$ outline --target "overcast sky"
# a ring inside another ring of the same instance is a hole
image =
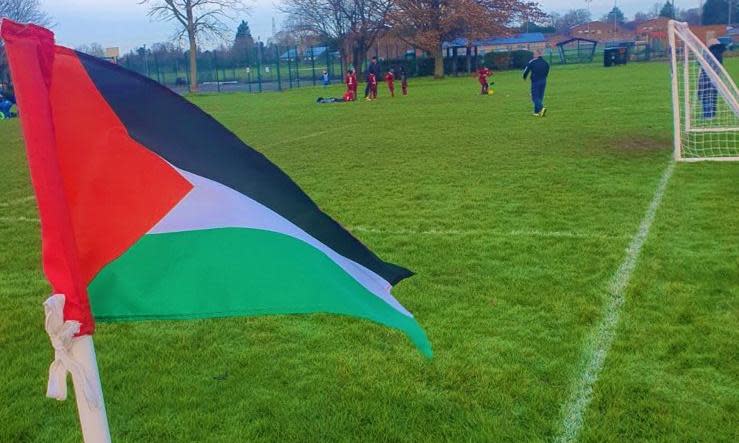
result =
[[[154,22],[146,15],[147,7],[139,4],[139,0],[41,0],[43,9],[51,15],[55,24],[54,29],[58,43],[67,46],[74,47],[95,42],[99,43],[104,47],[118,46],[125,51],[144,44],[150,45],[154,43],[168,40],[173,34],[173,24]],[[276,18],[279,31],[280,17],[274,6],[280,0],[251,0],[251,13],[245,17],[249,23],[254,37],[266,40],[271,36],[272,18]],[[540,0],[541,8],[546,12],[556,11],[560,12],[575,8],[586,7],[585,0]],[[617,0],[617,4],[629,18],[638,10],[648,10],[659,0]],[[594,18],[600,17],[614,6],[614,0],[592,0],[591,9]],[[699,6],[701,0],[676,0],[676,7],[685,9]]]

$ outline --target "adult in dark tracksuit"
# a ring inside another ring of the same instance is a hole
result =
[[[537,50],[534,57],[527,65],[523,73],[523,79],[526,80],[530,73],[531,76],[531,96],[534,107],[534,115],[543,117],[546,113],[546,109],[543,104],[545,90],[550,67],[548,63],[543,59],[541,51]]]
[[[701,69],[698,81],[698,95],[702,102],[703,114],[703,119],[711,119],[715,117],[717,109],[717,90],[710,78],[703,68]],[[723,64],[723,54],[726,50],[726,46],[717,39],[711,39],[708,43],[708,49],[720,64]],[[708,65],[718,72],[718,66],[714,66],[714,61],[707,57]]]
[[[368,98],[370,91],[370,74],[374,74],[375,79],[381,78],[380,75],[380,66],[377,61],[377,57],[373,56],[367,70],[365,79],[366,79],[365,95],[365,99]]]

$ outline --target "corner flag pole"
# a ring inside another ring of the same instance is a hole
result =
[[[86,335],[74,339],[71,348],[72,358],[78,361],[86,376],[86,380],[80,380],[73,375],[73,382],[83,438],[85,443],[110,443],[111,440],[101,385],[92,336]],[[88,382],[99,398],[99,404],[93,405],[85,398],[83,385]]]
[[[71,373],[84,443],[110,443],[111,441],[92,335],[75,336],[81,327],[79,322],[62,319],[65,297],[61,294],[54,294],[44,303],[45,317],[45,327],[55,351],[55,357],[49,369],[49,377],[46,396],[62,401],[67,398],[67,373]]]
[[[57,156],[56,139],[52,114],[50,94],[56,49],[53,32],[32,24],[21,24],[0,17],[0,37],[3,41],[10,70],[15,86],[18,105],[23,113],[22,124],[32,181],[36,194],[41,221],[42,259],[45,274],[55,292],[44,304],[46,328],[56,355],[49,369],[47,396],[64,401],[67,396],[67,372],[72,374],[83,438],[86,443],[109,443],[110,438],[92,337],[94,321],[87,297],[86,284],[82,281],[71,219],[65,200],[63,181]],[[65,320],[65,303],[68,311]]]

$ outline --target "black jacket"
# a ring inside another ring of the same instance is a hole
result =
[[[378,63],[370,63],[367,69],[366,76],[368,79],[370,74],[375,74],[375,76],[378,80],[380,77],[380,64]]]
[[[530,73],[531,75],[531,81],[534,82],[542,81],[546,80],[549,73],[550,66],[542,57],[538,57],[531,60],[527,65],[523,73],[523,78],[526,79]]]
[[[709,47],[709,50],[722,65],[723,63],[723,54],[726,50],[727,49],[725,45],[721,43],[717,44],[715,44]]]

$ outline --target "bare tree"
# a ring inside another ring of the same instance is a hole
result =
[[[41,10],[39,0],[0,0],[0,18],[4,17],[22,23],[32,23],[43,26],[51,26],[51,19],[46,13]]]
[[[77,51],[93,56],[98,57],[105,57],[105,52],[102,46],[98,42],[94,42],[88,45],[82,45],[76,48]]]
[[[336,42],[344,57],[350,51],[352,58],[352,62],[356,67],[360,66],[365,57],[368,50],[374,43],[378,36],[386,27],[386,18],[392,4],[392,0],[284,0],[279,9],[287,15],[286,28],[292,32],[306,36],[313,36]]]
[[[579,9],[572,9],[561,15],[554,13],[550,14],[552,18],[553,25],[558,33],[568,35],[571,28],[574,26],[587,23],[592,20],[590,12],[587,9],[581,8]]]
[[[543,19],[544,15],[534,2],[527,0],[396,0],[388,16],[394,32],[402,39],[428,52],[434,60],[434,78],[444,77],[443,54],[442,43],[456,38],[463,37],[471,40],[496,34],[508,34],[514,23],[526,20],[535,21]]]
[[[187,38],[189,45],[190,77],[190,92],[196,92],[198,88],[197,75],[197,60],[198,42],[210,37],[224,38],[229,29],[227,21],[234,20],[237,13],[246,11],[246,7],[242,0],[141,0],[140,4],[150,4],[149,16],[161,21],[175,22],[178,26],[178,30],[175,35],[176,39]]]
[[[14,21],[22,23],[33,23],[38,25],[47,27],[51,26],[51,17],[41,10],[39,0],[0,0],[0,18],[8,18]],[[0,40],[0,84],[9,83],[9,77],[7,63],[5,54],[4,46]]]
[[[374,44],[380,33],[386,30],[388,14],[393,4],[393,0],[354,0],[345,3],[345,9],[343,13],[350,18],[349,22],[351,26],[347,41],[345,45],[351,46],[352,57],[352,61],[355,67],[360,67],[362,62],[365,58],[368,50]]]

